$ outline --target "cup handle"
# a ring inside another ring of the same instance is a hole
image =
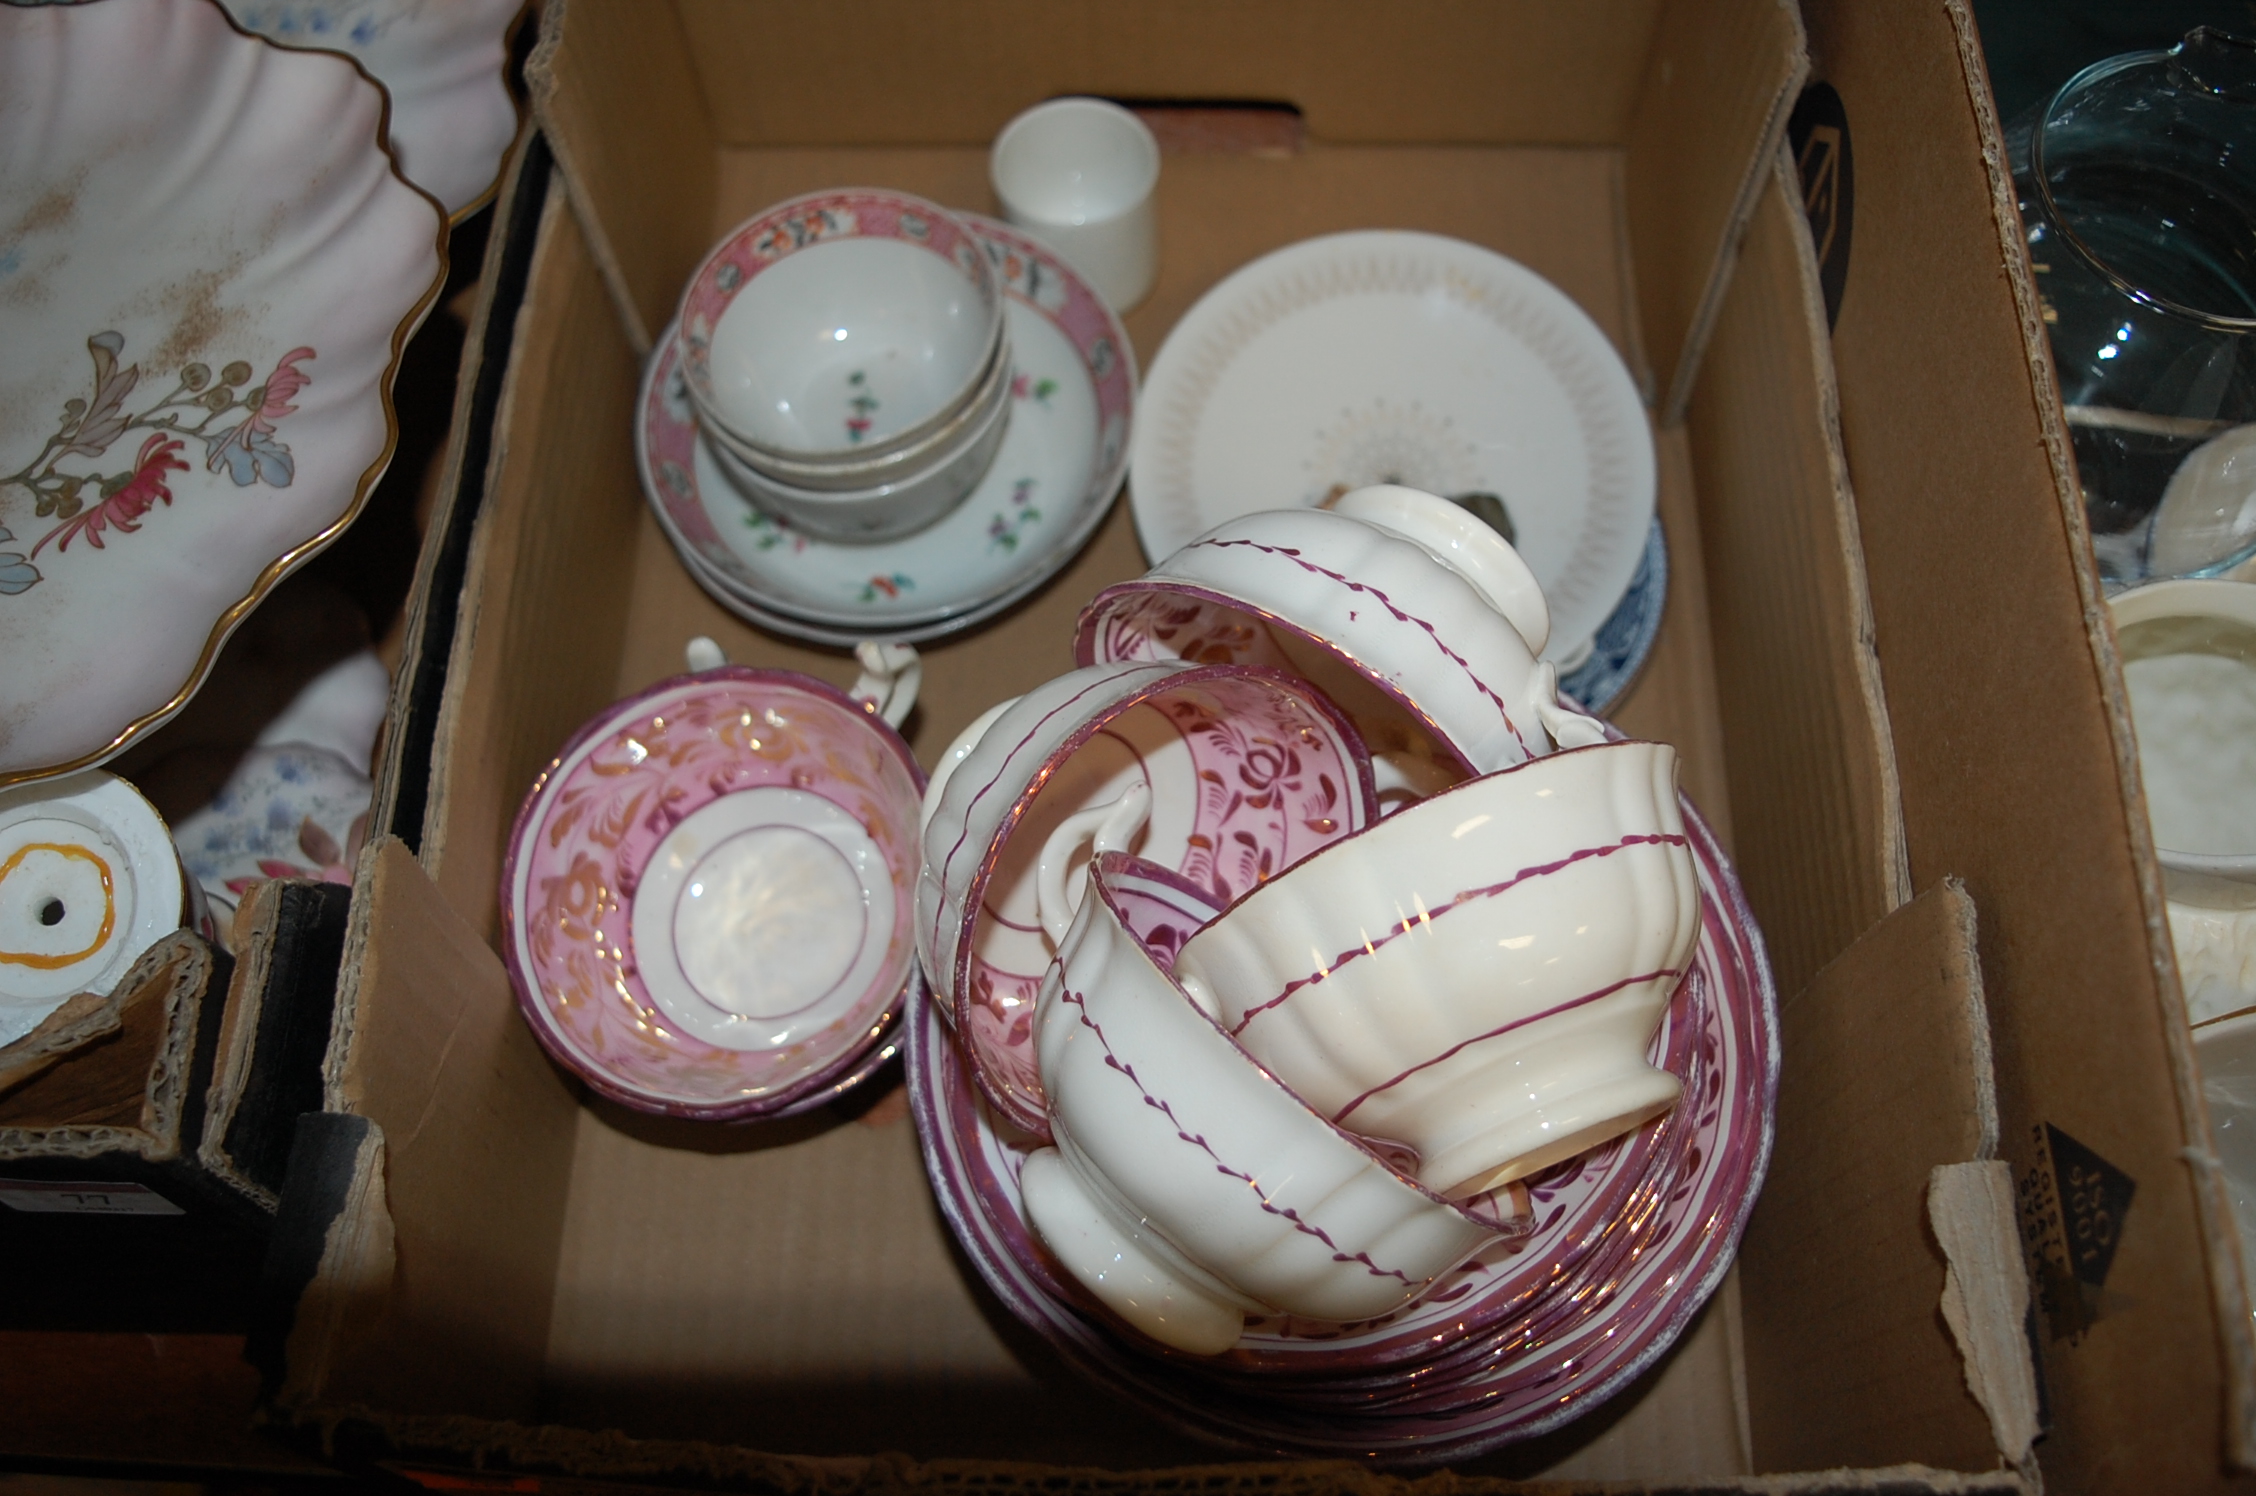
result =
[[[727,657],[719,644],[709,637],[700,635],[688,640],[684,652],[685,665],[690,673],[701,673],[718,668],[728,663]]]
[[[1557,669],[1550,661],[1541,661],[1530,682],[1529,699],[1543,727],[1558,748],[1565,749],[1593,746],[1607,741],[1605,727],[1596,719],[1560,705],[1557,696]]]
[[[855,655],[863,670],[848,694],[869,708],[897,730],[913,708],[921,688],[922,664],[917,651],[911,645],[863,641],[855,646]]]
[[[1077,891],[1068,888],[1067,871],[1080,847],[1093,838],[1093,853],[1125,850],[1149,817],[1151,798],[1150,784],[1138,778],[1114,801],[1082,810],[1064,820],[1045,843],[1037,865],[1036,895],[1039,920],[1053,945],[1062,945],[1078,907]]]

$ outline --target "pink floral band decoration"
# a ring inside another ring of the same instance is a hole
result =
[[[262,383],[250,385],[253,366],[239,359],[214,372],[208,363],[192,362],[181,368],[169,393],[136,412],[126,406],[142,377],[139,365],[119,366],[125,338],[106,330],[87,339],[95,374],[89,396],[66,401],[56,430],[34,457],[16,472],[0,477],[0,490],[19,487],[34,495],[34,518],[57,521],[26,553],[0,550],[0,596],[22,594],[43,580],[33,561],[51,542],[58,555],[82,535],[93,548],[104,549],[104,531],[133,533],[154,504],[174,502],[167,475],[191,468],[181,455],[189,438],[203,443],[206,471],[227,473],[236,486],[290,487],[295,475],[293,454],[275,435],[277,423],[298,409],[292,402],[312,377],[298,366],[316,356],[311,347],[298,347],[283,356]],[[127,433],[150,432],[129,465],[119,470],[64,470],[67,458],[94,463]],[[16,541],[13,531],[0,524],[0,542]]]

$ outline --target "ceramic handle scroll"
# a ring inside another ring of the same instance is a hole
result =
[[[1037,906],[1042,927],[1054,945],[1062,945],[1079,904],[1067,884],[1067,871],[1081,845],[1093,837],[1093,853],[1125,850],[1149,817],[1151,802],[1150,784],[1137,779],[1116,800],[1080,811],[1062,822],[1043,847],[1037,867]]]
[[[922,662],[916,650],[910,645],[864,641],[856,646],[855,655],[863,670],[848,694],[871,707],[891,726],[898,729],[914,706],[922,683]]]

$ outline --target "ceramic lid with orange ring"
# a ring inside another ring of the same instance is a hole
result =
[[[0,792],[0,1047],[27,1034],[70,997],[83,992],[108,993],[149,945],[183,925],[188,910],[186,880],[169,832],[155,809],[130,785],[111,774],[88,771]]]

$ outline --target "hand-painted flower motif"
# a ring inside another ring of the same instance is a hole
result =
[[[873,575],[860,586],[859,600],[864,603],[873,603],[882,598],[888,600],[897,599],[903,591],[913,590],[914,581],[904,573],[896,572],[890,575]]]
[[[189,465],[178,457],[182,442],[160,434],[152,434],[143,444],[132,472],[103,482],[104,495],[95,506],[51,529],[31,551],[33,557],[52,540],[58,553],[66,550],[70,540],[83,532],[92,547],[103,549],[102,532],[106,527],[129,533],[138,530],[141,517],[159,500],[169,506],[173,497],[164,477],[170,471],[187,471]]]
[[[848,382],[853,392],[848,402],[851,413],[846,419],[847,437],[850,444],[860,442],[872,427],[875,413],[880,407],[863,371],[857,370],[849,375]]]
[[[788,542],[793,552],[805,551],[808,543],[805,536],[791,528],[788,523],[757,509],[748,509],[745,518],[745,525],[756,534],[755,546],[761,551],[766,551]]]
[[[1011,495],[1012,510],[1008,513],[998,512],[992,517],[988,529],[990,549],[1000,549],[1007,553],[1014,552],[1026,530],[1042,520],[1042,512],[1032,504],[1032,494],[1036,480],[1030,477],[1023,477],[1015,481]]]
[[[103,531],[135,532],[154,504],[174,502],[167,474],[190,470],[180,453],[188,436],[204,442],[208,472],[226,471],[237,486],[289,487],[295,477],[292,452],[275,437],[276,423],[296,410],[293,400],[312,380],[298,365],[316,356],[312,347],[298,347],[282,357],[264,383],[246,390],[253,366],[237,359],[214,375],[208,363],[193,362],[182,368],[172,389],[155,403],[133,413],[125,404],[142,377],[139,365],[119,366],[125,338],[114,330],[94,334],[86,343],[95,374],[90,395],[65,402],[58,428],[27,465],[0,479],[0,490],[18,486],[34,495],[34,517],[60,521],[26,554],[0,552],[0,595],[21,594],[42,579],[30,559],[52,542],[58,555],[83,533],[93,548],[103,549]],[[67,458],[99,458],[125,433],[149,431],[130,469],[115,473],[66,471],[60,466]],[[233,425],[217,425],[228,412],[245,412]],[[0,527],[0,540],[14,540],[13,531]]]
[[[1055,379],[1044,377],[1038,379],[1031,375],[1022,372],[1014,375],[1011,387],[1012,398],[1020,400],[1031,400],[1040,407],[1048,409],[1052,398],[1060,387]]]

